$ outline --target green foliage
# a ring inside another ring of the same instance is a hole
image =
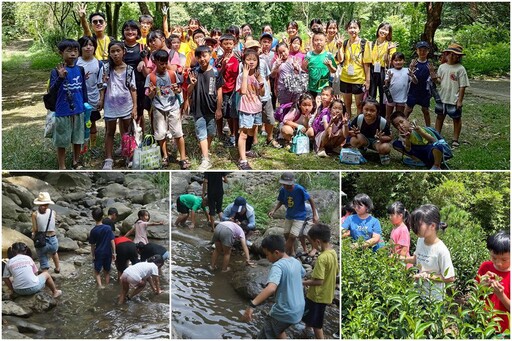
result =
[[[152,173],[145,173],[146,178],[154,184],[155,184],[160,191],[161,195],[164,197],[169,195],[169,173],[165,172],[154,172]]]
[[[497,43],[482,43],[478,46],[471,46],[465,49],[466,56],[463,60],[463,64],[468,72],[468,76],[483,75],[489,75],[493,76],[500,75],[505,75],[510,72],[510,44],[507,42],[501,42]]]

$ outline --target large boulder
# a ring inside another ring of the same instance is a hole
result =
[[[107,215],[108,209],[112,208],[116,208],[118,212],[118,221],[121,221],[125,219],[131,214],[133,213],[133,209],[127,206],[125,203],[121,202],[114,202],[113,204],[109,206],[104,208],[104,214]]]
[[[199,196],[203,195],[202,194],[202,184],[201,184],[197,182],[193,182],[189,184],[186,190],[187,193],[193,194]]]
[[[154,183],[150,181],[150,180],[146,178],[141,178],[140,176],[138,177],[126,177],[125,180],[125,185],[130,189],[145,190],[154,189],[155,187]]]
[[[266,236],[273,235],[279,235],[283,236],[284,235],[284,231],[283,227],[276,227],[279,226],[283,226],[284,222],[284,221],[280,220],[276,221],[275,219],[272,223],[278,225],[274,227],[270,227],[266,229],[264,234],[263,235],[258,237],[253,240],[252,239],[253,243],[250,248],[251,252],[264,256],[263,249],[262,251],[261,245],[262,241]]]
[[[6,182],[3,182],[3,193],[13,200],[16,204],[22,207],[30,208],[34,206],[33,201],[35,198],[34,194],[25,187],[19,185]]]
[[[86,173],[68,172],[53,172],[55,173],[50,173],[44,178],[47,182],[57,188],[68,189],[77,187],[83,189],[88,189],[91,187],[92,183],[90,176]]]
[[[36,251],[33,245],[33,240],[28,237],[15,230],[2,225],[2,258],[7,258],[7,249],[14,243],[18,242],[22,242],[26,244],[31,250],[33,255],[36,256]]]
[[[32,315],[32,311],[30,310],[25,309],[14,302],[12,301],[3,301],[2,304],[2,316],[6,316],[8,315],[22,317],[28,317]]]
[[[271,263],[266,260],[259,260],[256,267],[246,267],[242,269],[237,269],[237,271],[233,271],[230,283],[238,294],[248,299],[252,299],[257,296],[266,285]]]
[[[7,326],[2,326],[2,339],[4,340],[25,339],[31,339],[31,338],[19,332],[17,327],[12,325],[5,325]]]
[[[334,210],[339,210],[339,190],[327,190],[321,189],[323,190],[313,190],[309,191],[310,196],[314,201],[316,207],[320,214],[325,214],[330,213]]]
[[[15,302],[22,307],[26,309],[29,309],[36,313],[40,313],[51,310],[53,308],[58,304],[55,298],[54,298],[44,290],[39,292],[34,295],[26,296],[21,296],[15,299]]]
[[[181,173],[173,173],[171,177],[171,189],[172,200],[174,203],[176,199],[179,195],[187,193],[187,189],[190,178],[190,173],[187,177],[184,172],[179,172]]]
[[[103,188],[99,190],[98,197],[103,198],[125,198],[128,192],[128,189],[122,185],[117,183],[112,183],[114,184],[110,184]]]
[[[19,206],[9,197],[5,195],[2,195],[2,220],[9,219],[13,220],[17,220],[20,213],[24,212],[24,210]]]
[[[25,188],[32,193],[33,196],[32,201],[38,196],[39,192],[48,192],[50,195],[53,201],[61,200],[62,196],[60,192],[47,182],[30,176],[16,176],[14,177],[4,178],[2,181],[6,183],[19,186]]]
[[[2,316],[2,319],[10,325],[12,326],[16,326],[19,332],[24,333],[36,333],[43,332],[47,329],[46,328],[38,324],[29,322],[25,319],[19,317],[9,316]]]
[[[93,176],[94,180],[95,180],[97,185],[103,185],[111,183],[116,183],[123,184],[125,180],[125,174],[120,172],[95,172]]]
[[[65,236],[75,241],[79,241],[86,242],[88,239],[90,232],[91,231],[93,226],[91,225],[70,225],[68,229],[65,233]]]
[[[79,249],[77,242],[72,239],[65,236],[59,235],[61,236],[58,236],[59,247],[59,251],[64,251],[62,252],[69,251],[74,251]]]

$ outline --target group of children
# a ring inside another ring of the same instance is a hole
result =
[[[86,6],[79,6],[79,14],[85,35],[77,42],[66,38],[58,47],[64,62],[51,72],[49,91],[56,94],[54,146],[56,146],[60,170],[65,168],[65,148],[73,143],[73,169],[81,169],[80,152],[85,150],[84,130],[90,129],[89,149],[96,154],[97,123],[103,108],[106,130],[103,169],[112,169],[114,162],[114,139],[118,122],[122,135],[129,132],[134,119],[144,132],[144,110],[149,112],[152,133],[161,150],[161,164],[166,168],[170,162],[167,139],[173,138],[178,150],[180,169],[188,169],[191,164],[187,157],[183,130],[183,115],[191,114],[202,158],[198,170],[212,168],[209,151],[214,136],[225,137],[225,147],[238,147],[238,168],[249,171],[248,158],[258,157],[251,147],[258,143],[258,131],[260,127],[267,145],[276,148],[289,147],[293,137],[301,133],[311,138],[317,154],[322,157],[345,146],[375,149],[381,157],[382,164],[388,164],[392,138],[388,123],[393,124],[399,132],[402,148],[395,148],[435,169],[440,167],[439,155],[433,145],[433,139],[415,124],[400,126],[392,117],[403,116],[406,122],[416,103],[422,107],[426,126],[430,126],[429,105],[432,95],[436,97],[436,130],[440,132],[446,114],[453,118],[455,131],[452,146],[457,147],[461,124],[461,111],[465,88],[469,85],[464,67],[459,63],[463,54],[461,45],[453,44],[443,51],[443,62],[437,71],[428,59],[430,45],[422,40],[416,46],[417,59],[412,60],[408,69],[404,69],[405,55],[396,51],[398,44],[392,41],[392,26],[388,23],[379,24],[374,44],[360,37],[361,23],[352,19],[345,28],[349,38],[343,41],[336,21],[331,20],[325,25],[318,19],[311,20],[309,41],[303,42],[297,34],[298,24],[292,21],[286,25],[286,33],[280,41],[275,37],[270,26],[266,24],[258,38],[248,23],[243,26],[242,35],[238,26],[231,26],[225,30],[215,29],[208,32],[196,18],[189,21],[186,32],[178,25],[169,32],[165,13],[163,30],[152,30],[153,18],[143,14],[137,22],[129,19],[121,28],[122,42],[105,35],[106,19],[104,13],[94,12],[86,19]],[[90,127],[85,128],[84,102],[91,105]],[[358,115],[352,115],[353,95]],[[422,152],[414,152],[418,145]],[[440,84],[439,93],[434,83]],[[363,102],[365,93],[370,98]],[[375,100],[378,91],[380,102]]]
[[[422,297],[433,300],[442,301],[445,294],[445,283],[455,282],[455,271],[451,258],[450,251],[438,236],[438,231],[446,229],[446,224],[442,222],[439,210],[435,205],[426,204],[409,213],[401,202],[396,201],[386,209],[393,227],[389,237],[389,250],[406,263],[408,268],[414,265],[419,268],[419,272],[413,275],[414,280],[420,280]],[[487,244],[492,261],[483,262],[476,277],[477,281],[493,289],[493,293],[490,297],[490,301],[500,318],[500,332],[510,329],[508,316],[510,312],[510,233],[506,231],[501,231],[488,237]],[[342,219],[343,237],[351,237],[354,242],[353,247],[371,248],[375,252],[385,245],[379,220],[371,215],[373,208],[373,202],[367,194],[357,194],[352,201],[344,206]],[[416,248],[411,257],[410,248],[410,228],[418,237]]]

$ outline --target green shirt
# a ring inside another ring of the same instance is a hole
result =
[[[188,208],[196,212],[203,207],[201,205],[202,203],[202,198],[198,196],[196,196],[192,194],[183,194],[185,195],[180,195],[180,202]]]
[[[331,304],[334,297],[336,282],[336,276],[338,272],[338,263],[336,251],[332,249],[322,252],[319,256],[315,264],[311,277],[314,279],[319,279],[323,280],[323,285],[319,286],[309,286],[307,293],[307,298],[317,303]]]
[[[311,51],[306,54],[305,58],[308,62],[308,72],[309,76],[308,89],[309,91],[313,91],[318,93],[322,91],[323,88],[329,85],[330,71],[328,67],[324,64],[324,60],[327,58],[331,60],[334,68],[336,68],[336,63],[333,56],[330,52],[325,51],[319,54],[317,54]]]

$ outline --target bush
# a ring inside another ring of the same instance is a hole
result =
[[[471,77],[479,75],[487,75],[494,76],[505,75],[510,72],[510,44],[505,42],[495,43],[490,43],[486,42],[476,46],[471,46],[465,49],[464,51],[466,55],[463,59],[462,63],[466,69],[469,76]]]

